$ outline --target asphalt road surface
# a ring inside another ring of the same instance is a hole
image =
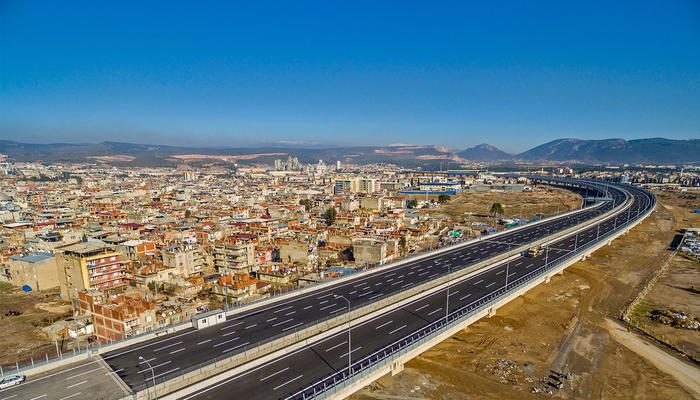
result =
[[[92,399],[115,400],[120,398],[127,394],[122,388],[114,376],[114,372],[96,358],[88,361],[69,365],[59,371],[35,377],[22,384],[6,389],[0,390],[0,400],[21,400],[58,399],[62,400],[75,399]]]
[[[607,211],[625,199],[624,192],[610,189],[611,202],[586,209],[574,215],[565,216],[503,234],[492,240],[485,239],[468,245],[459,245],[439,254],[435,254],[391,268],[271,304],[264,305],[219,325],[203,330],[189,329],[136,344],[102,355],[112,370],[132,388],[140,388],[151,383],[151,371],[138,356],[142,356],[152,364],[156,380],[161,381],[227,353],[235,353],[282,335],[286,335],[308,324],[347,312],[347,302],[335,300],[334,295],[342,295],[349,299],[354,307],[361,307],[379,299],[439,277],[448,272],[467,267],[516,247],[568,228]],[[64,382],[65,369],[42,378],[34,378],[22,385],[0,393],[0,400],[16,394],[12,399],[37,398],[58,399],[78,393],[84,398],[112,398],[121,396],[121,388],[112,380],[104,380],[95,371],[85,374],[79,385],[58,390]],[[302,377],[292,376],[287,384],[277,387],[287,372],[301,370],[293,366],[261,382],[270,382],[261,393],[274,389],[274,393],[260,397],[255,392],[249,396],[259,398],[275,398],[276,393],[286,393],[303,387],[340,368],[337,361],[329,359],[324,362],[327,371],[321,365],[300,361],[302,366],[308,367]],[[391,327],[381,339],[393,338],[430,321],[445,312],[428,307],[419,311],[403,310],[416,320],[404,315],[405,323],[395,325],[394,321],[402,321],[398,317],[380,328]],[[463,292],[456,284],[450,298],[450,310],[479,296],[483,292],[499,287],[497,281],[486,279],[482,282],[474,282],[474,292]],[[516,279],[522,271],[537,267],[524,262],[514,261],[510,263],[509,279]],[[353,349],[353,358],[381,345],[375,336],[365,344],[360,340],[361,349]],[[342,345],[326,352],[326,348],[315,357],[330,356],[331,351],[340,351]],[[495,269],[481,273],[486,277],[505,274]],[[609,222],[610,227],[625,221],[629,216],[619,215],[616,222]],[[635,202],[629,215],[634,216],[642,206]],[[590,240],[590,233],[583,233],[575,240]],[[79,365],[87,372],[93,363],[89,361]],[[233,393],[237,390],[227,385],[225,393]],[[303,355],[300,351],[299,361],[316,353]],[[551,248],[548,257],[557,256]],[[255,370],[249,372],[249,376],[258,376]],[[608,227],[601,223],[601,234]],[[71,394],[62,391],[72,389]],[[48,391],[49,386],[57,390]]]
[[[447,273],[449,268],[453,271],[467,267],[519,246],[568,228],[588,219],[595,217],[613,207],[609,202],[579,213],[507,233],[491,240],[486,239],[467,245],[463,245],[442,253],[406,263],[392,268],[298,296],[278,303],[265,305],[213,327],[201,330],[189,329],[143,342],[102,355],[107,362],[131,388],[138,388],[150,383],[152,373],[140,356],[150,361],[157,381],[194,369],[216,357],[224,357],[256,347],[259,343],[292,333],[297,329],[346,312],[348,304],[343,300],[335,300],[334,295],[342,295],[349,300],[353,308],[364,306],[384,296],[388,296],[437,278]],[[616,204],[624,200],[625,196],[621,191],[613,190],[612,194]]]
[[[301,398],[300,390],[306,389],[306,395],[313,394],[313,385],[320,391],[323,387],[323,382],[330,386],[334,378],[339,379],[347,373],[348,357],[348,332],[341,332],[331,337],[299,350],[282,358],[232,377],[189,395],[181,399],[269,399],[294,397]],[[488,295],[505,288],[506,272],[510,283],[544,265],[546,260],[550,263],[571,253],[577,248],[591,242],[647,209],[651,203],[650,197],[638,190],[629,188],[635,200],[628,212],[624,212],[578,234],[572,234],[548,246],[548,251],[534,258],[521,257],[453,284],[449,290],[449,312],[471,305]],[[445,318],[447,290],[442,290],[353,327],[351,332],[352,360],[354,366],[367,361],[391,344],[409,335],[416,334],[432,323]],[[445,264],[453,260],[449,257],[431,261],[437,269],[446,269]],[[410,271],[426,270],[427,266],[420,264],[408,267]],[[404,279],[408,272],[404,269]]]

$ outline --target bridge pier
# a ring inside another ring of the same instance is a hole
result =
[[[551,278],[551,275],[547,275],[545,279],[545,283],[549,283]]]
[[[391,376],[395,376],[396,375],[404,370],[404,365],[403,361],[398,360],[400,361],[393,361],[391,364]]]
[[[489,318],[495,316],[496,314],[496,307],[493,306],[488,309],[488,315],[487,315]]]

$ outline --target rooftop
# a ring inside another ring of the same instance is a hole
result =
[[[45,252],[33,252],[26,255],[15,255],[8,257],[13,260],[17,260],[31,263],[35,263],[43,261],[55,257],[54,254],[49,253]]]
[[[70,253],[76,254],[82,256],[88,256],[112,249],[112,247],[100,241],[88,241],[74,244],[62,248],[65,252]]]

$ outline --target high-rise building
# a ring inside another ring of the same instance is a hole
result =
[[[355,193],[358,191],[359,183],[359,178],[337,178],[334,183],[334,194],[349,193]]]

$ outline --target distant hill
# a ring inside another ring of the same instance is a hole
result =
[[[484,143],[456,153],[457,156],[469,160],[486,162],[493,161],[513,160],[513,155],[507,153],[489,144]]]
[[[73,162],[101,162],[118,165],[149,166],[168,166],[185,163],[227,162],[248,163],[270,163],[275,159],[285,159],[290,156],[296,157],[302,162],[310,163],[322,160],[329,162],[341,161],[360,164],[375,163],[394,163],[408,167],[419,166],[436,167],[448,161],[459,162],[464,161],[445,148],[437,146],[414,146],[410,145],[390,146],[374,146],[307,148],[288,147],[279,145],[272,147],[228,148],[211,147],[206,148],[136,144],[115,142],[103,142],[95,144],[67,144],[63,143],[45,144],[31,144],[4,140],[0,140],[0,153],[5,154],[14,161]]]
[[[674,140],[658,138],[625,141],[621,139],[591,140],[561,139],[550,142],[516,155],[508,154],[488,144],[481,144],[456,153],[439,146],[423,146],[407,145],[304,148],[277,144],[263,147],[231,148],[227,147],[192,147],[137,144],[105,141],[95,144],[32,144],[0,139],[0,153],[5,154],[13,161],[76,162],[103,163],[122,166],[172,166],[185,163],[195,166],[210,163],[224,163],[229,166],[233,162],[241,164],[260,163],[270,164],[275,159],[294,157],[305,163],[314,163],[323,160],[329,164],[337,161],[360,164],[375,163],[392,163],[406,167],[442,168],[454,162],[459,163],[470,161],[483,162],[541,162],[554,161],[593,164],[605,163],[614,164],[662,163],[667,164],[700,163],[700,140]]]
[[[695,163],[700,162],[700,140],[696,139],[688,140],[675,140],[660,138],[652,138],[626,141],[622,139],[590,140],[568,139],[561,139],[546,143],[515,156],[514,158],[529,161],[568,161],[586,163],[662,163],[666,164]]]

